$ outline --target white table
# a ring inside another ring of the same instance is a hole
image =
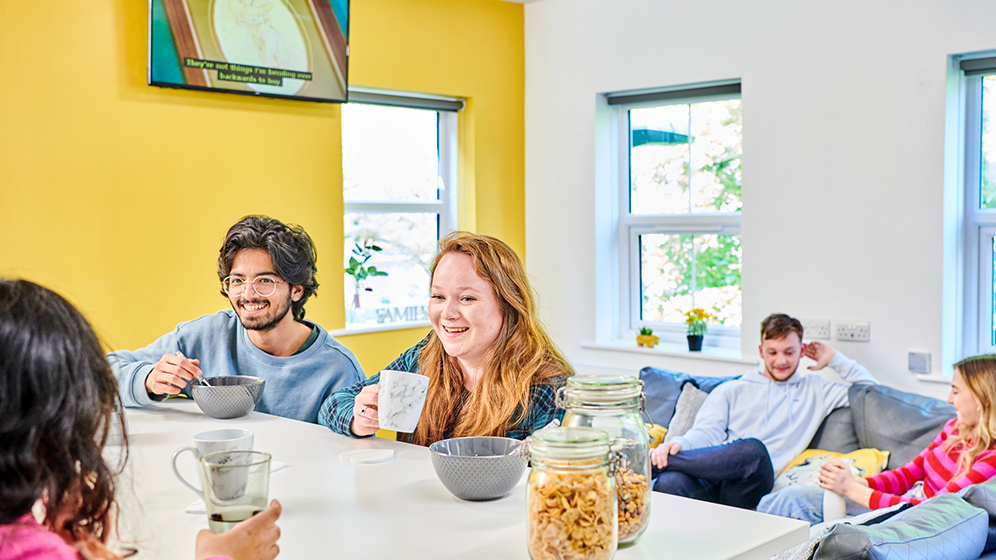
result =
[[[122,512],[120,524],[121,534],[141,551],[141,558],[191,560],[196,532],[207,527],[206,515],[184,514],[185,507],[198,498],[175,478],[169,462],[174,449],[191,444],[193,434],[210,429],[242,427],[255,432],[255,449],[272,453],[274,460],[288,463],[287,467],[271,474],[270,497],[282,501],[280,557],[294,560],[314,558],[345,559],[455,559],[528,558],[526,539],[525,477],[509,497],[489,502],[466,502],[453,497],[435,476],[428,448],[376,438],[358,440],[338,435],[324,427],[254,412],[241,419],[217,420],[204,416],[192,401],[173,400],[126,412],[130,437],[129,460],[118,482],[118,499]],[[615,557],[621,560],[654,559],[764,559],[805,541],[810,533],[808,523],[656,493],[652,497],[651,526],[636,545],[620,550]],[[341,451],[368,448],[394,448],[396,457],[384,464],[359,465],[338,461]],[[192,479],[196,475],[192,455],[184,453],[179,462]],[[120,448],[111,448],[104,454],[112,459]]]

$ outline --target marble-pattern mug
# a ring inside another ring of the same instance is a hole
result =
[[[235,428],[237,429],[225,429],[213,430],[199,433],[194,436],[194,446],[187,446],[176,450],[172,457],[172,465],[174,473],[179,480],[203,499],[204,495],[203,490],[190,483],[181,473],[177,465],[177,459],[184,451],[191,451],[198,460],[206,454],[223,451],[249,451],[253,449],[254,439],[253,432],[247,429]]]
[[[394,370],[384,370],[380,372],[378,399],[378,417],[380,428],[405,433],[410,433],[414,431],[422,411],[424,404],[429,381],[428,377],[424,375]]]

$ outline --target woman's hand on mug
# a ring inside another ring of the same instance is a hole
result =
[[[282,505],[276,500],[272,500],[266,510],[238,524],[227,532],[216,534],[206,528],[197,534],[195,549],[195,560],[202,560],[215,556],[227,556],[235,560],[273,560],[279,553],[279,547],[276,543],[282,533],[276,523],[282,512]]]
[[[373,435],[379,428],[378,403],[379,389],[379,385],[374,384],[364,387],[358,395],[354,398],[354,415],[350,428],[354,435],[361,436]]]
[[[845,497],[850,497],[850,491],[856,486],[864,485],[867,486],[867,482],[862,479],[858,479],[854,477],[850,469],[846,464],[839,460],[833,460],[821,465],[818,478],[818,485],[823,488],[834,492]]]

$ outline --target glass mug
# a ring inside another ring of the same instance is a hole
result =
[[[221,533],[232,529],[236,524],[249,518],[266,509],[268,501],[268,490],[271,458],[270,454],[257,451],[222,451],[206,454],[200,458],[204,497],[209,527],[215,533]]]

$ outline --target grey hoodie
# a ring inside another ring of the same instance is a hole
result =
[[[710,393],[697,413],[693,426],[687,433],[672,440],[687,450],[714,446],[745,438],[756,438],[766,445],[776,475],[809,444],[822,422],[833,409],[848,405],[848,387],[855,382],[877,383],[876,379],[861,365],[845,356],[838,350],[829,365],[848,383],[831,382],[816,374],[803,374],[798,370],[784,382],[776,382],[765,377],[761,370],[751,370],[738,379],[721,384]]]

